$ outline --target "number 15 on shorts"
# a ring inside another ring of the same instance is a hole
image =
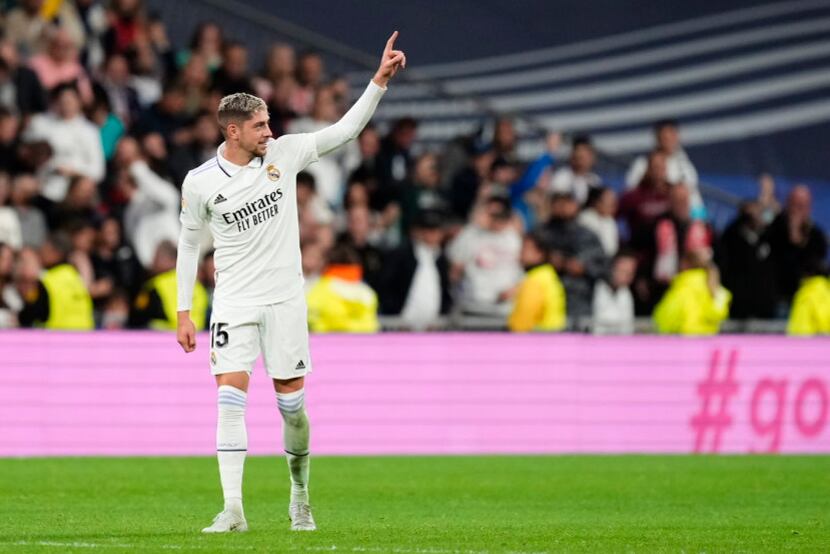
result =
[[[224,329],[229,324],[216,322],[211,324],[211,348],[221,348],[227,345],[229,340],[228,332]]]

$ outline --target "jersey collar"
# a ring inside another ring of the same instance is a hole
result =
[[[226,143],[222,142],[217,149],[217,164],[221,171],[229,177],[234,175],[245,166],[239,166],[227,160],[223,154],[224,148]],[[256,168],[261,168],[264,164],[264,157],[254,157],[247,165],[247,167]]]

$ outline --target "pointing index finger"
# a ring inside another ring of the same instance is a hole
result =
[[[397,30],[392,33],[392,34],[387,41],[384,53],[386,54],[390,52],[393,48],[394,47],[394,43],[398,35],[398,31]]]

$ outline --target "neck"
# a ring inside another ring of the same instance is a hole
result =
[[[250,152],[243,149],[235,144],[226,142],[221,152],[222,156],[231,163],[240,166],[248,165],[255,156]]]

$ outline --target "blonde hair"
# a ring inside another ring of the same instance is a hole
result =
[[[235,93],[222,98],[220,102],[217,114],[218,123],[224,133],[230,123],[240,124],[249,119],[257,112],[261,110],[267,110],[267,106],[264,100],[256,96],[246,93]]]

